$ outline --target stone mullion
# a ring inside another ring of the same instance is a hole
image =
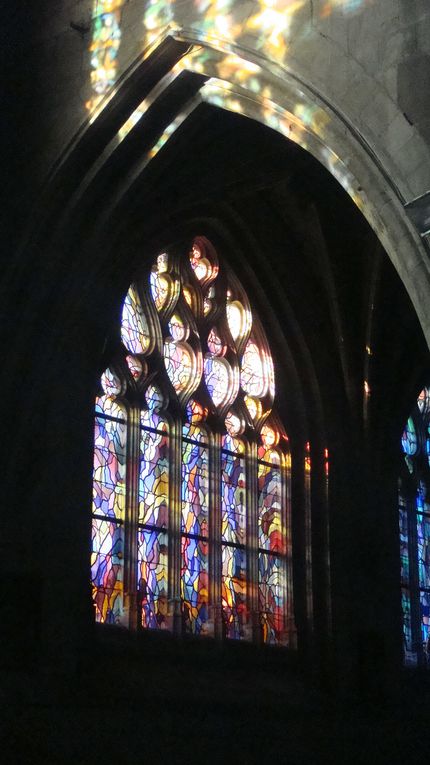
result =
[[[221,436],[217,433],[210,439],[209,452],[209,537],[210,541],[209,550],[210,610],[210,619],[213,624],[214,636],[217,640],[221,640],[223,636],[223,626],[221,596],[222,568],[222,548],[221,531],[222,523],[221,500]]]
[[[124,610],[123,625],[135,630],[138,626],[137,579],[137,569],[138,547],[137,537],[139,505],[139,475],[140,453],[140,410],[134,406],[129,408],[127,422],[127,447],[126,492],[124,527]]]
[[[246,501],[247,535],[247,552],[248,590],[248,602],[250,618],[250,628],[253,640],[256,644],[261,641],[261,624],[259,608],[258,542],[258,508],[257,447],[255,443],[247,444],[246,461]]]
[[[169,604],[170,627],[175,635],[182,635],[181,586],[180,576],[181,568],[181,486],[182,446],[182,423],[177,419],[172,425],[170,433],[169,448],[170,459],[169,482],[169,552],[168,556]]]
[[[281,469],[282,483],[281,481],[282,491],[281,503],[282,511],[282,523],[285,530],[285,538],[286,542],[285,547],[284,567],[286,606],[285,611],[285,625],[287,644],[291,647],[296,647],[296,631],[294,613],[293,590],[292,549],[292,532],[291,509],[291,459],[290,455],[283,456],[283,465]]]

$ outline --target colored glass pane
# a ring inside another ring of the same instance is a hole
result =
[[[185,390],[189,385],[193,376],[193,361],[190,349],[183,344],[171,342],[165,342],[164,347],[164,361],[168,376],[176,392],[179,393]]]
[[[225,425],[229,435],[232,436],[238,435],[242,431],[243,425],[241,419],[231,411],[229,411],[225,419]]]
[[[283,530],[282,515],[282,477],[280,468],[276,466],[258,463],[258,543],[260,548],[266,550],[273,552],[281,553],[285,552],[285,535]]]
[[[162,629],[167,627],[168,603],[167,599],[168,591],[168,538],[166,533],[153,530],[140,529],[138,536],[138,589],[141,612],[141,623],[144,628],[155,629]]]
[[[277,445],[279,441],[279,434],[274,429],[267,425],[264,425],[261,431],[261,439],[264,445],[267,449]]]
[[[258,449],[258,456],[259,460],[275,465],[281,465],[281,456],[279,452],[275,449],[267,448],[262,444]],[[285,462],[287,466],[290,456],[286,454]]]
[[[426,415],[430,413],[430,388],[424,388],[420,393],[418,397],[417,402],[419,410],[422,415]]]
[[[138,358],[129,355],[125,358],[130,371],[132,377],[136,380],[140,378],[142,374],[143,368],[142,364]]]
[[[161,274],[167,272],[169,267],[169,261],[168,254],[166,253],[162,253],[157,256],[156,267],[157,271]]]
[[[223,545],[222,550],[222,578],[221,587],[222,609],[222,615],[225,637],[232,639],[239,639],[243,637],[244,633],[244,627],[247,618],[246,599],[246,555],[243,549],[227,545]]]
[[[425,588],[430,588],[430,517],[417,512],[417,537],[418,559],[419,586]]]
[[[408,583],[409,579],[409,548],[408,517],[406,504],[402,497],[400,497],[399,518],[400,544],[401,566],[401,579],[402,583]]]
[[[207,541],[191,537],[183,536],[181,542],[182,555],[181,578],[181,595],[184,632],[203,635],[205,631],[205,624],[208,618],[209,582],[208,567],[209,545]]]
[[[266,378],[266,371],[263,362],[263,358],[256,343],[251,338],[247,343],[243,356],[241,371],[241,385],[244,391],[250,395],[260,397],[264,395],[267,389]]]
[[[150,385],[146,392],[145,397],[149,410],[156,412],[160,411],[163,405],[163,398],[161,393],[159,389],[154,385]]]
[[[92,525],[92,539],[91,572],[96,621],[108,623],[118,623],[121,619],[123,608],[123,566],[124,540],[123,527],[117,523],[93,518]]]
[[[100,96],[104,95],[115,82],[117,77],[117,56],[121,38],[120,21],[120,6],[123,0],[97,0],[94,4],[94,14],[92,42],[90,47],[91,55],[91,81],[94,91]]]
[[[215,291],[212,285],[208,289],[204,297],[204,316],[208,316],[215,304],[214,302]]]
[[[125,420],[127,415],[126,410],[124,406],[118,403],[111,397],[104,395],[96,398],[95,406],[95,410],[96,414],[103,414],[109,417]]]
[[[95,425],[94,449],[93,492],[93,512],[118,518],[123,518],[125,502],[126,452],[126,424],[96,416]]]
[[[183,295],[185,299],[186,302],[191,309],[194,310],[195,302],[195,295],[193,289],[189,286],[191,285],[184,285],[183,288]]]
[[[414,423],[411,417],[409,417],[407,423],[406,427],[402,435],[401,441],[403,450],[406,455],[414,455],[417,450],[417,438]]]
[[[262,638],[264,643],[273,644],[283,642],[284,619],[285,609],[285,589],[283,568],[281,559],[279,557],[265,553],[259,553],[259,599],[260,615],[262,631]]]
[[[430,633],[430,592],[420,592],[420,605],[421,627],[421,634],[423,643],[426,643],[429,637]]]
[[[308,442],[306,443],[305,452],[305,469],[307,475],[311,472],[311,464],[310,447],[310,443]]]
[[[259,400],[250,396],[245,396],[244,401],[250,415],[253,421],[257,420],[258,418],[262,416],[262,408],[261,404]]]
[[[113,397],[120,394],[122,390],[122,386],[120,381],[117,375],[108,368],[101,376],[101,384],[105,394],[108,396]]]
[[[233,437],[228,433],[221,438],[222,443],[222,447],[224,450],[242,454],[245,452],[245,446],[242,440]]]
[[[206,419],[208,412],[208,408],[204,407],[198,402],[192,399],[188,404],[186,409],[187,419],[192,423],[197,423],[202,421]]]
[[[168,527],[168,478],[169,474],[168,451],[168,439],[166,434],[143,429],[141,432],[140,449],[139,501],[139,519],[140,523],[161,527]]]
[[[183,437],[189,439],[203,443],[207,444],[208,438],[206,430],[198,424],[190,423],[185,423],[183,427]]]
[[[168,300],[169,296],[171,283],[169,277],[166,275],[157,273],[156,271],[151,271],[150,278],[150,284],[151,294],[155,304],[157,311],[159,311],[164,307]]]
[[[199,281],[205,281],[213,275],[213,268],[211,263],[199,245],[194,242],[190,254],[190,262],[196,276]]]
[[[207,447],[197,444],[183,441],[182,450],[182,471],[181,494],[182,518],[182,531],[188,533],[207,536],[208,532],[209,490],[209,459]]]
[[[427,457],[429,465],[430,465],[430,423],[427,427],[426,445],[426,449]]]
[[[246,311],[242,304],[238,301],[229,301],[226,306],[227,320],[230,332],[234,340],[238,340],[244,336],[250,328],[252,319],[250,313]]]
[[[216,358],[206,358],[204,362],[204,372],[206,385],[209,393],[215,405],[220,406],[226,402],[231,392],[231,372],[230,367],[224,359],[220,359]]]
[[[410,593],[408,589],[402,587],[402,601],[403,623],[404,647],[407,651],[412,651],[412,641],[411,618],[411,612]]]
[[[177,341],[184,340],[188,334],[187,328],[181,318],[176,314],[174,314],[171,319],[168,325],[170,334],[173,340]]]
[[[168,429],[167,424],[162,416],[152,410],[143,410],[141,413],[141,425],[149,428],[153,428],[162,431],[167,431]]]
[[[222,452],[221,457],[221,506],[222,528],[222,541],[240,544],[245,544],[246,540],[246,491],[245,462],[243,456]]]
[[[147,321],[142,309],[136,289],[131,285],[125,299],[122,311],[121,334],[122,341],[130,353],[135,354],[145,353],[149,346],[150,342],[150,336]]]
[[[222,356],[225,354],[226,348],[222,341],[220,336],[215,328],[212,328],[209,333],[207,343],[209,351],[215,356]]]

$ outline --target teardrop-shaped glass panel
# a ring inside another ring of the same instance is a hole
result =
[[[159,412],[163,405],[163,398],[159,388],[154,385],[150,385],[147,390],[145,395],[145,399],[147,404],[150,411]]]
[[[212,266],[209,260],[206,258],[202,249],[197,243],[194,242],[189,256],[191,265],[198,280],[201,282],[206,280],[212,276],[213,270]]]
[[[231,335],[235,341],[236,340],[244,336],[250,327],[252,319],[250,312],[246,310],[242,304],[236,300],[227,303],[226,312],[227,310],[227,319]]]
[[[420,393],[417,400],[418,407],[422,415],[430,413],[430,388],[424,388]]]
[[[123,306],[121,328],[121,337],[123,342],[127,349],[133,354],[145,353],[150,344],[150,334],[146,318],[144,314],[135,287],[131,286],[128,291]]]
[[[201,422],[205,420],[208,413],[208,409],[195,400],[190,400],[186,408],[186,413],[188,422],[193,423]]]
[[[165,305],[169,297],[170,285],[168,276],[152,271],[150,275],[150,286],[151,292],[157,311],[160,311]]]
[[[228,433],[232,436],[236,436],[242,432],[243,424],[239,416],[235,414],[231,411],[229,411],[225,419],[225,425]]]
[[[210,395],[215,405],[220,406],[227,401],[230,392],[231,384],[231,378],[230,367],[224,359],[216,358],[205,358],[204,367],[205,381]]]
[[[168,376],[176,392],[179,393],[185,390],[190,384],[193,374],[194,365],[191,350],[185,344],[166,341],[164,345],[164,361]]]
[[[262,409],[261,402],[257,399],[253,397],[249,396],[245,396],[244,402],[253,421],[259,418],[262,414]]]
[[[101,384],[104,391],[106,395],[113,397],[121,393],[122,387],[120,380],[117,375],[108,368],[104,372],[101,377]]]
[[[126,357],[126,361],[131,374],[136,381],[141,377],[143,370],[142,364],[139,359],[133,356],[129,355]]]
[[[185,340],[188,334],[188,331],[184,323],[178,314],[174,314],[171,319],[168,326],[172,338],[176,341]]]
[[[241,385],[244,391],[250,395],[260,397],[266,394],[267,388],[266,370],[262,356],[258,347],[254,340],[250,339],[246,345],[242,360],[241,377]]]
[[[208,337],[207,343],[209,351],[215,356],[223,356],[226,351],[226,347],[217,331],[214,326],[210,331]]]

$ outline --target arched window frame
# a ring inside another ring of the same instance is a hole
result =
[[[192,633],[220,638],[243,639],[286,645],[293,622],[291,563],[290,456],[287,436],[273,408],[274,388],[273,363],[265,334],[240,282],[224,264],[221,269],[214,246],[204,237],[195,237],[190,249],[190,258],[161,252],[150,272],[131,286],[124,303],[135,306],[128,337],[122,324],[122,340],[103,381],[97,405],[121,406],[127,421],[125,504],[122,516],[108,521],[121,542],[109,561],[111,574],[116,565],[119,574],[116,591],[105,566],[104,576],[105,588],[95,592],[96,620],[117,623],[133,628],[167,629],[176,634]],[[144,433],[149,445],[152,436],[168,440],[168,522],[150,523],[139,515],[139,480],[142,452],[140,445]],[[207,531],[195,533],[183,528],[184,492],[184,457],[187,447],[200,451],[208,472],[203,471],[199,479],[207,485]],[[156,414],[164,423],[164,432],[140,423],[148,409],[148,391],[155,383],[161,395]],[[210,388],[210,373],[216,359],[221,373],[228,363],[231,374],[224,396]],[[183,381],[175,379],[175,351],[178,347],[189,354],[191,371]],[[267,464],[258,453],[263,448],[262,429],[277,435],[272,451],[278,466]],[[264,523],[270,529],[275,551],[267,549],[259,504],[267,500],[272,503]],[[148,599],[148,577],[139,577],[145,568],[151,568],[152,581],[162,583],[155,600]],[[141,552],[150,536],[158,540],[152,550],[152,563],[143,565]],[[253,343],[258,351],[264,382],[253,381]],[[187,408],[190,428],[200,428],[208,437],[199,443],[185,433]],[[234,519],[229,519],[222,493],[234,490]],[[228,468],[239,474],[243,488],[228,485]],[[229,412],[234,422],[238,433],[228,435],[224,421]],[[244,530],[235,510],[240,504],[246,507],[247,520]],[[216,330],[211,342],[219,351],[211,353],[209,345],[202,347],[213,326]],[[259,490],[259,481],[266,471],[273,487]],[[93,582],[101,581],[96,550]],[[251,354],[247,372],[249,384],[243,378],[247,348]],[[180,552],[193,551],[193,559],[186,566]],[[199,580],[196,603],[187,595]],[[194,246],[204,255],[193,264]],[[144,319],[139,323],[136,299],[140,302]],[[93,526],[103,522],[97,512],[93,514]],[[206,385],[199,384],[196,398],[195,379],[205,379]],[[165,365],[167,343],[172,366]],[[106,384],[110,375],[116,379],[116,386]],[[196,573],[198,559],[204,571]],[[233,538],[222,534],[224,525]],[[194,412],[189,403],[198,400]],[[240,387],[246,384],[250,394]],[[265,575],[262,560],[267,562]],[[116,609],[109,605],[118,601]]]

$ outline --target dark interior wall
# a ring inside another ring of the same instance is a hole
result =
[[[13,699],[42,702],[47,684],[51,706],[57,698],[66,720],[66,707],[83,710],[92,687],[99,686],[95,708],[103,708],[106,665],[112,666],[109,714],[132,698],[133,712],[127,724],[139,719],[138,705],[143,693],[148,717],[160,737],[163,726],[155,719],[151,687],[160,705],[169,700],[164,724],[174,724],[176,743],[182,726],[180,674],[186,674],[187,705],[208,704],[218,670],[217,698],[211,710],[211,736],[226,725],[228,742],[234,738],[234,725],[225,721],[236,705],[223,709],[223,688],[239,696],[245,687],[246,713],[252,719],[265,691],[262,716],[276,718],[275,752],[295,712],[286,698],[295,686],[293,659],[245,647],[243,651],[169,643],[168,648],[150,640],[138,645],[122,634],[107,637],[93,629],[89,584],[89,557],[93,398],[99,374],[109,362],[121,301],[136,271],[167,244],[185,240],[195,232],[208,234],[239,276],[262,317],[275,359],[279,408],[291,436],[298,465],[305,440],[311,440],[315,467],[313,552],[314,638],[306,620],[303,551],[296,552],[295,573],[302,678],[313,665],[336,679],[331,685],[363,692],[380,684],[383,693],[401,652],[396,499],[397,445],[402,423],[428,367],[427,351],[414,311],[391,264],[362,217],[338,185],[309,155],[268,129],[236,115],[202,105],[142,174],[127,173],[138,165],[140,135],[125,143],[90,186],[70,200],[87,169],[84,160],[74,157],[52,191],[37,205],[43,154],[32,166],[28,159],[44,143],[45,109],[36,112],[34,132],[19,97],[10,111],[21,133],[15,131],[4,242],[9,260],[4,276],[4,362],[1,373],[6,438],[2,456],[5,471],[1,534],[4,632],[9,648],[1,654]],[[325,507],[321,486],[322,451],[327,446],[331,456],[330,508]],[[44,90],[36,51],[19,70]],[[298,715],[312,714],[312,694],[304,693]],[[362,391],[365,378],[372,391],[366,407]],[[330,536],[331,574],[327,573],[327,527]],[[24,12],[23,36],[34,29]],[[104,143],[94,131],[94,156]],[[46,723],[42,714],[35,724],[39,732]],[[295,512],[299,515],[302,501],[298,491]],[[148,663],[153,665],[149,680],[145,680]],[[188,651],[198,658],[190,664]]]

